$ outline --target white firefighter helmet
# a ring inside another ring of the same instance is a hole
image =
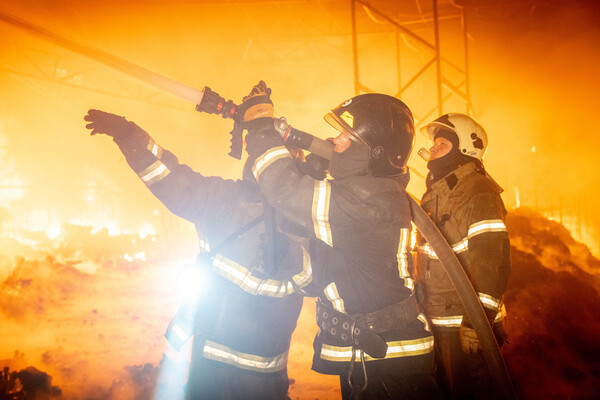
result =
[[[448,113],[431,122],[420,130],[425,134],[433,141],[438,130],[443,129],[453,132],[458,136],[460,153],[477,159],[483,162],[484,157],[488,146],[488,140],[486,132],[477,122],[467,115],[459,113]]]

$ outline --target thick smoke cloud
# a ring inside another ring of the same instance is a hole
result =
[[[228,157],[230,121],[194,112],[193,105],[143,86],[131,78],[0,22],[0,333],[0,363],[16,373],[32,367],[51,380],[43,384],[59,388],[61,399],[147,399],[160,365],[172,362],[163,358],[164,330],[178,303],[170,282],[179,259],[192,260],[197,246],[194,230],[174,217],[147,192],[108,137],[89,137],[83,117],[90,107],[122,114],[147,130],[157,142],[202,173],[235,178],[241,175],[242,164]],[[457,14],[456,4],[466,5],[473,113],[491,137],[485,167],[504,189],[513,249],[513,272],[507,297],[510,343],[502,349],[522,398],[586,398],[600,391],[596,363],[598,327],[593,311],[598,309],[598,261],[586,247],[591,245],[598,256],[600,215],[597,205],[599,173],[596,145],[600,52],[599,3],[593,0],[515,1],[439,1],[443,17]],[[19,17],[90,44],[194,87],[207,86],[238,102],[260,78],[272,87],[277,116],[286,116],[294,126],[325,138],[333,134],[321,115],[354,94],[349,2],[235,2],[104,1],[100,2],[24,0],[1,5]],[[376,91],[396,94],[399,71],[404,84],[432,55],[409,38],[398,34],[358,9],[361,81]],[[337,381],[310,373],[311,342],[314,331],[313,303],[308,302],[295,335],[290,363],[293,398],[338,399]],[[431,40],[431,24],[419,25],[430,16],[430,2],[373,1],[369,3],[390,11]],[[422,80],[402,96],[417,116],[424,116],[434,106],[436,77],[429,69]],[[461,65],[463,57],[458,18],[441,20],[442,55]],[[412,175],[410,190],[418,197],[424,188],[417,174]],[[464,109],[455,96],[444,107],[445,112]],[[413,153],[409,165],[422,173],[424,165]],[[148,225],[155,234],[142,239],[135,233]],[[178,380],[163,382],[163,387],[182,386]],[[396,41],[402,41],[402,53],[396,54]],[[405,69],[395,69],[398,55]],[[428,144],[418,135],[417,147]],[[532,208],[545,216],[518,207]]]
[[[92,234],[91,228],[65,225],[63,233],[53,240],[46,238],[34,243],[30,237],[25,241],[36,246],[27,253],[35,256],[14,256],[10,265],[3,265],[11,271],[0,287],[1,348],[2,354],[14,354],[12,358],[0,361],[0,366],[7,366],[14,371],[28,394],[33,393],[31,387],[39,388],[41,394],[63,399],[150,399],[156,383],[159,364],[165,344],[163,337],[164,330],[178,302],[169,281],[169,269],[177,267],[163,261],[151,236],[144,240],[136,236],[111,236],[102,231]],[[143,254],[153,259],[148,263],[125,255]],[[61,390],[53,390],[52,385],[57,385]]]
[[[150,399],[155,391],[165,398],[175,391],[181,391],[185,377],[161,374],[161,367],[171,370],[181,369],[180,361],[163,356],[164,330],[176,308],[177,300],[167,282],[171,265],[165,263],[153,240],[138,241],[127,235],[117,236],[94,234],[86,227],[67,227],[66,233],[47,243],[45,250],[36,250],[37,258],[14,256],[10,274],[0,285],[1,344],[0,353],[11,357],[0,361],[0,367],[7,366],[44,395],[62,399],[91,399],[95,400]],[[594,398],[600,388],[600,381],[595,356],[600,350],[596,339],[600,334],[600,323],[595,316],[600,306],[600,261],[592,256],[587,247],[575,241],[564,226],[526,208],[509,211],[507,221],[512,247],[512,272],[505,300],[507,306],[509,342],[502,350],[520,398]],[[289,366],[292,398],[336,399],[337,381],[314,373],[310,374],[311,343],[314,332],[314,303],[307,301],[294,338]],[[127,261],[121,254],[146,250],[150,256],[144,261]]]
[[[587,248],[575,242],[562,225],[544,218],[530,210],[517,210],[508,215],[507,224],[511,240],[512,272],[505,300],[507,306],[509,339],[510,343],[502,349],[518,393],[525,399],[552,398],[566,398],[589,399],[595,398],[600,389],[600,378],[596,356],[600,353],[600,345],[597,340],[600,334],[600,322],[596,316],[600,305],[600,261],[592,256]]]
[[[0,399],[5,400],[18,400],[22,399],[43,400],[59,399],[61,395],[61,391],[59,387],[52,385],[52,377],[34,367],[31,366],[17,372],[11,372],[8,367],[4,367],[2,372],[0,372]]]
[[[90,107],[120,114],[142,126],[161,144],[201,172],[229,177],[240,177],[241,164],[227,157],[230,121],[195,112],[192,104],[138,83],[135,79],[6,24],[0,24],[0,59],[7,68],[0,76],[3,91],[0,100],[0,187],[0,200],[9,198],[18,222],[40,230],[67,221],[99,227],[139,230],[142,221],[152,223],[157,230],[167,229],[168,212],[147,195],[136,175],[125,172],[126,164],[109,139],[88,136],[82,118]],[[559,219],[596,252],[600,251],[600,213],[595,205],[600,170],[595,152],[595,115],[600,87],[596,66],[600,63],[599,2],[591,0],[515,1],[440,1],[441,55],[461,68],[465,59],[459,6],[465,5],[472,112],[491,137],[485,166],[505,190],[505,200],[509,207],[528,206]],[[276,115],[287,117],[292,125],[325,138],[335,134],[322,118],[327,111],[355,93],[350,11],[348,2],[328,1],[315,8],[312,2],[240,2],[231,7],[227,2],[192,1],[180,3],[121,1],[86,2],[29,0],[4,5],[11,13],[46,28],[84,42],[196,88],[207,85],[226,97],[238,102],[260,78],[272,86]],[[432,52],[408,35],[397,35],[391,25],[370,17],[359,6],[358,13],[360,81],[371,90],[393,94],[417,72],[431,59]],[[401,2],[377,0],[371,2],[432,43],[431,1]],[[437,113],[435,68],[431,67],[402,96],[418,119],[433,119]],[[444,86],[444,112],[465,111],[464,102]],[[424,188],[423,181],[414,173],[409,187],[418,198]],[[443,71],[454,86],[465,79],[456,77],[456,69],[444,63]],[[409,164],[418,172],[424,172],[424,164],[413,151]],[[426,140],[418,135],[417,146],[427,146]]]

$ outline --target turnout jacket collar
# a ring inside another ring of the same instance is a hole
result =
[[[491,187],[496,194],[502,193],[503,189],[494,181],[489,176],[486,172],[479,169],[475,163],[470,162],[457,168],[450,173],[439,180],[431,184],[430,189],[426,192],[436,192],[438,195],[443,196],[448,194],[455,188],[459,181],[464,180],[468,175],[476,173],[484,176],[491,186]]]

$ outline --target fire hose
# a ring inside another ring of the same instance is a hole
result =
[[[517,399],[509,374],[493,332],[481,303],[468,277],[454,252],[437,227],[413,197],[408,195],[412,220],[417,228],[433,249],[454,286],[476,332],[482,348],[482,352],[494,381],[499,391],[505,399]],[[333,144],[290,126],[285,119],[275,119],[275,129],[279,131],[287,145],[298,147],[329,160],[333,152]],[[230,101],[226,101],[216,93],[205,87],[205,98],[196,106],[196,110],[211,113],[220,114],[225,118],[236,118],[237,114],[234,110],[237,106]],[[205,102],[208,97],[213,100]],[[208,92],[211,96],[206,96]]]
[[[480,342],[483,354],[497,389],[505,399],[516,399],[516,395],[507,369],[495,338],[482,306],[465,272],[453,251],[432,221],[422,209],[415,199],[408,195],[413,222],[438,256],[441,263],[457,291]],[[237,107],[231,100],[226,100],[206,87],[201,91],[165,77],[133,63],[28,22],[0,10],[0,20],[5,22],[67,49],[83,55],[178,97],[196,103],[196,110],[220,115],[224,118],[238,120]],[[283,132],[286,142],[327,159],[331,158],[333,144],[287,125],[285,119],[276,120],[276,129]],[[240,159],[242,146],[242,132],[233,130],[230,156]]]
[[[495,384],[504,399],[517,399],[516,394],[509,374],[490,324],[480,301],[467,275],[454,252],[437,227],[412,196],[407,194],[413,223],[429,244],[438,257],[445,271],[449,277],[456,290],[476,333],[482,348],[482,352]],[[296,129],[287,127],[288,135],[287,142],[327,159],[331,158],[333,144]]]

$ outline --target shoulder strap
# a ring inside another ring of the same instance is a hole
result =
[[[275,209],[266,203],[263,202],[265,222],[265,226],[264,261],[265,273],[269,276],[276,271],[276,250],[277,242],[276,244],[277,237],[275,215]]]
[[[262,221],[264,218],[264,213],[242,226],[237,230],[219,243],[216,246],[212,247],[209,253],[200,253],[205,256],[207,255],[212,256],[212,255],[235,239],[239,237]]]

